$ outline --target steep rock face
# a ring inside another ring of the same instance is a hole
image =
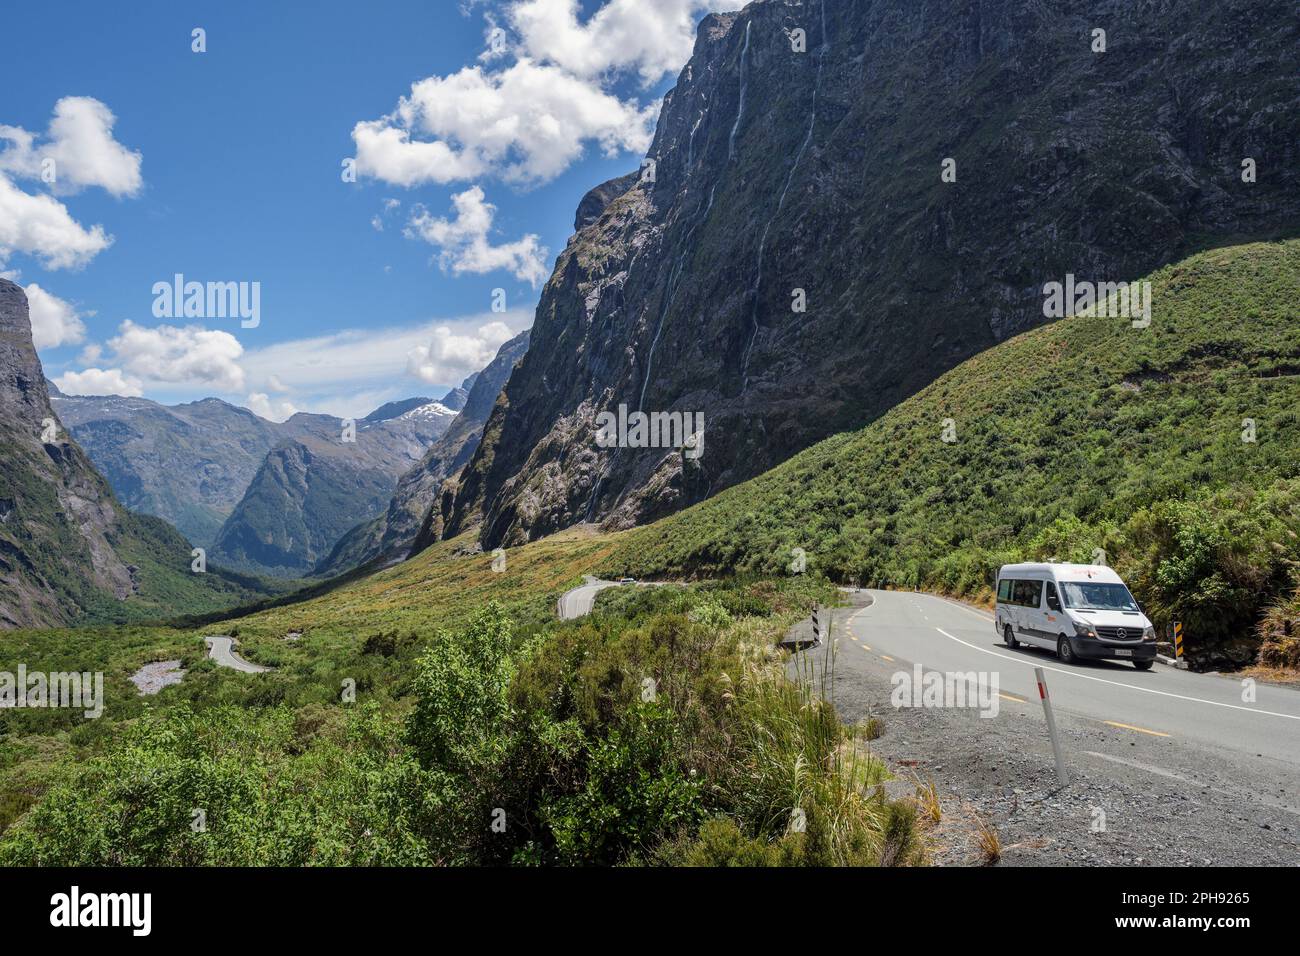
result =
[[[305,575],[330,552],[349,529],[383,512],[398,480],[447,429],[456,416],[449,405],[462,405],[461,389],[454,390],[441,402],[392,402],[356,423],[355,441],[344,441],[343,421],[328,416],[297,414],[284,423],[301,436],[273,447],[213,541],[212,558],[227,567],[279,576]]]
[[[67,623],[75,619],[78,601],[87,590],[101,591],[123,600],[133,591],[131,570],[116,554],[107,537],[118,516],[108,487],[62,428],[51,407],[42,370],[34,348],[25,293],[16,284],[0,278],[0,441],[4,447],[0,475],[0,625],[8,627]]]
[[[443,435],[428,450],[420,462],[401,477],[385,512],[372,520],[350,530],[313,572],[314,576],[333,576],[367,563],[392,564],[436,541],[441,526],[440,513],[434,506],[444,481],[462,468],[476,449],[485,423],[502,388],[514,367],[528,349],[529,332],[525,331],[501,347],[492,363],[465,383],[468,389],[461,411]]]
[[[873,2],[767,1],[702,21],[693,56],[665,100],[653,146],[654,176],[625,178],[592,191],[578,213],[579,231],[561,255],[539,305],[530,350],[506,387],[446,512],[447,536],[481,523],[484,546],[515,543],[588,519],[619,527],[659,517],[769,468],[820,438],[868,422],[966,358],[1044,321],[1042,285],[1073,275],[1097,282],[1135,279],[1200,247],[1226,241],[1294,234],[1300,226],[1300,17],[1282,0],[1168,0],[1144,4],[1066,0],[877,0]],[[597,448],[595,416],[623,404],[631,411],[704,413],[704,452],[693,462],[678,449]],[[956,182],[941,181],[942,162],[955,159]],[[1242,181],[1244,158],[1255,161],[1256,181]],[[806,53],[793,51],[795,29],[806,31]],[[1106,53],[1093,52],[1096,29],[1106,30]]]
[[[117,502],[110,488],[60,422],[51,405],[44,375],[34,348],[25,293],[16,284],[0,278],[0,627],[55,626],[90,620],[126,620],[218,609],[262,594],[256,583],[230,577],[214,569],[206,575],[190,573],[190,544],[161,522],[133,515]]]

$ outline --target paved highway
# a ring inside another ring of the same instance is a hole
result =
[[[560,620],[568,620],[583,617],[592,611],[597,594],[606,588],[619,586],[619,582],[601,580],[586,574],[584,584],[565,593],[559,599],[557,609]]]
[[[1027,648],[1008,649],[994,632],[991,614],[927,594],[872,590],[846,594],[851,607],[834,608],[829,641],[791,656],[790,671],[811,679],[848,723],[878,717],[882,735],[868,745],[897,775],[891,785],[905,793],[915,778],[934,781],[945,802],[944,826],[954,828],[936,844],[945,862],[964,864],[979,860],[962,822],[976,812],[995,824],[1012,865],[1296,865],[1300,860],[1300,689],[1258,683],[1250,701],[1239,678],[1185,672],[1159,663],[1146,673],[1118,661],[1061,665],[1050,652]],[[975,707],[895,705],[895,688],[902,674],[913,680],[918,666],[930,683],[936,674],[997,676],[997,711],[986,717]],[[1070,776],[1069,787],[1060,787],[1033,668],[1043,667]],[[821,612],[823,634],[832,615]]]
[[[840,620],[847,616],[847,629],[835,628],[839,641],[836,669],[867,666],[869,657],[904,671],[919,663],[925,671],[996,673],[1003,701],[1039,701],[1033,667],[1043,667],[1056,711],[1095,721],[1120,731],[1168,739],[1199,742],[1300,767],[1300,689],[1257,683],[1254,701],[1244,700],[1242,680],[1173,669],[1158,663],[1150,672],[1139,672],[1126,663],[1108,661],[1063,665],[1049,652],[1023,646],[1010,650],[994,632],[992,615],[927,594],[871,590],[872,603],[866,608],[837,610]]]
[[[233,651],[234,639],[228,636],[210,636],[204,638],[208,651],[208,656],[220,666],[227,667],[245,673],[259,673],[270,672],[272,668],[252,663],[244,659]]]

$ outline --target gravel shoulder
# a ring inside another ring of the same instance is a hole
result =
[[[893,708],[891,676],[900,668],[864,651],[847,637],[844,626],[853,609],[835,611],[835,653],[828,642],[792,657],[791,674],[834,666],[831,695],[842,718],[852,724],[874,716],[883,723],[883,735],[869,745],[898,778],[887,787],[894,797],[915,793],[917,782],[933,781],[942,805],[942,821],[930,831],[934,864],[967,865],[984,862],[976,840],[979,819],[995,829],[1002,847],[1001,865],[1216,866],[1293,866],[1300,862],[1300,776],[1293,766],[1261,756],[1113,728],[1057,709],[1057,719],[1072,781],[1060,788],[1039,700],[1001,700],[997,718],[981,718],[976,711],[951,708]]]

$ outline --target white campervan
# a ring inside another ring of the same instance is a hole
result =
[[[1052,563],[1030,563],[1004,566],[999,570],[995,616],[996,630],[1010,648],[1023,643],[1055,651],[1061,662],[1071,663],[1080,658],[1129,660],[1140,670],[1150,669],[1156,655],[1155,630],[1118,574],[1107,566]]]

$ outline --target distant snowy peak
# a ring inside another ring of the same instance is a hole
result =
[[[399,416],[399,420],[434,420],[442,418],[454,418],[458,413],[440,402],[435,401],[412,409]]]

